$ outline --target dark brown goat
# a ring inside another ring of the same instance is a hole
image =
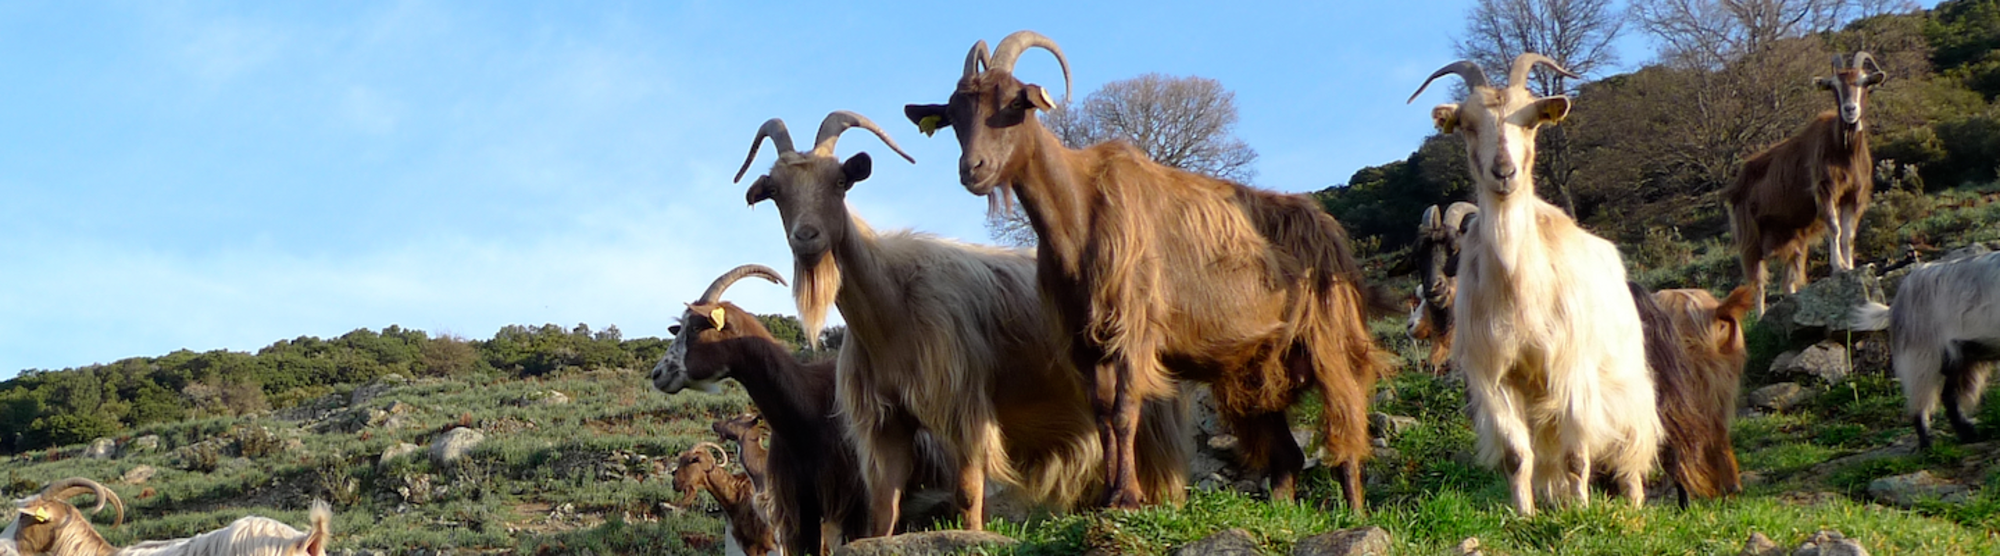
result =
[[[1407,333],[1413,339],[1430,341],[1433,346],[1428,361],[1436,374],[1444,374],[1451,354],[1453,325],[1450,314],[1456,290],[1455,286],[1461,237],[1477,213],[1477,206],[1467,202],[1455,202],[1443,211],[1435,205],[1428,208],[1421,219],[1418,237],[1411,259],[1419,275],[1416,293],[1417,303],[1410,316]]]
[[[1142,492],[1135,448],[1144,402],[1176,396],[1175,378],[1211,383],[1219,411],[1241,438],[1245,462],[1269,471],[1273,498],[1290,499],[1305,457],[1289,433],[1285,412],[1305,390],[1318,385],[1325,403],[1324,443],[1351,509],[1363,508],[1361,465],[1370,453],[1365,419],[1368,397],[1378,376],[1392,367],[1364,327],[1370,302],[1387,312],[1392,305],[1365,284],[1343,228],[1307,197],[1264,191],[1159,165],[1130,144],[1115,141],[1072,151],[1040,123],[1034,112],[1055,107],[1046,90],[1013,77],[1013,65],[1027,48],[1040,47],[1054,54],[1068,76],[1067,61],[1052,40],[1028,30],[1008,35],[989,56],[984,40],[972,47],[948,105],[909,105],[905,114],[923,130],[952,126],[961,145],[960,180],[970,192],[981,196],[1009,188],[1016,192],[1038,237],[1039,290],[1079,371],[1089,378],[1108,469],[1107,506],[1131,509],[1160,494]]]
[[[760,493],[766,491],[768,466],[768,450],[762,442],[770,433],[769,427],[763,425],[761,416],[755,413],[745,413],[737,416],[714,423],[712,428],[723,441],[734,441],[738,445],[737,458],[752,482],[753,488]]]
[[[1646,333],[1647,360],[1655,380],[1656,396],[1665,437],[1660,463],[1678,488],[1678,503],[1685,509],[1689,496],[1712,498],[1739,493],[1742,489],[1738,465],[1728,432],[1740,388],[1741,373],[1747,357],[1742,332],[1742,317],[1750,310],[1754,288],[1741,286],[1720,302],[1703,289],[1664,290],[1650,295],[1639,285],[1629,283]]]
[[[1818,79],[1818,87],[1834,92],[1837,110],[1823,112],[1807,123],[1798,133],[1747,158],[1735,182],[1723,191],[1731,212],[1731,227],[1741,259],[1745,282],[1753,286],[1759,315],[1765,310],[1766,259],[1775,255],[1785,264],[1785,291],[1794,294],[1806,281],[1807,255],[1811,243],[1825,234],[1830,265],[1838,272],[1853,269],[1853,243],[1860,217],[1869,205],[1873,186],[1873,164],[1863,117],[1868,91],[1887,78],[1867,52],[1856,52],[1851,64],[1843,64],[1839,55],[1833,57],[1834,76]]]
[[[766,515],[755,504],[752,486],[745,474],[732,474],[727,471],[728,459],[721,446],[711,442],[701,442],[676,457],[676,466],[672,473],[674,488],[684,496],[674,505],[682,507],[692,507],[699,491],[706,490],[724,510],[730,528],[729,533],[746,556],[761,556],[771,554],[776,546]]]
[[[690,303],[679,324],[670,329],[675,339],[650,376],[654,386],[670,395],[690,386],[708,390],[719,380],[730,377],[740,382],[772,430],[769,449],[768,489],[773,500],[769,520],[787,554],[818,554],[822,549],[821,522],[835,525],[846,539],[858,539],[870,532],[868,498],[852,445],[847,441],[846,424],[834,408],[834,363],[801,364],[750,313],[719,298],[730,284],[744,276],[756,276],[784,285],[777,272],[759,265],[744,265],[718,278],[696,303]]]

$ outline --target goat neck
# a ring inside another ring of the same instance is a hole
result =
[[[830,411],[829,400],[814,398],[813,393],[822,391],[819,385],[806,383],[825,379],[801,364],[774,339],[749,337],[730,341],[742,342],[744,349],[732,350],[740,360],[731,362],[732,376],[738,381],[774,430],[814,430],[818,416]]]
[[[839,277],[839,289],[835,297],[835,305],[842,308],[842,315],[850,329],[859,333],[850,333],[847,337],[856,339],[886,337],[909,323],[899,321],[891,322],[884,320],[901,318],[907,314],[899,281],[902,277],[884,267],[879,251],[878,236],[869,225],[858,217],[850,215],[846,219],[849,228],[835,242],[830,255]],[[816,272],[811,278],[822,278]]]
[[[1068,149],[1034,117],[1018,125],[1026,127],[1014,137],[1021,143],[1012,150],[1014,156],[1005,164],[1001,179],[1012,189],[1038,238],[1042,253],[1055,255],[1066,273],[1076,273],[1088,235],[1088,198],[1092,192],[1084,190],[1084,184],[1089,183],[1087,173],[1101,164],[1105,150],[1120,147],[1122,143],[1081,150]]]

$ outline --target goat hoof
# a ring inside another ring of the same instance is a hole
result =
[[[1131,510],[1139,509],[1142,505],[1142,501],[1138,495],[1134,492],[1126,490],[1117,490],[1108,494],[1105,506],[1110,509]]]

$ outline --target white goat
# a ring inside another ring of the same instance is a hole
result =
[[[331,511],[327,502],[315,500],[309,512],[310,532],[302,532],[276,520],[257,516],[244,516],[224,528],[183,539],[142,542],[120,550],[114,556],[324,556],[330,536]]]
[[[1572,76],[1543,55],[1524,54],[1514,60],[1508,87],[1493,88],[1476,65],[1462,60],[1434,72],[1411,98],[1412,102],[1436,77],[1456,73],[1469,85],[1467,102],[1435,106],[1431,114],[1439,131],[1459,134],[1467,145],[1472,176],[1477,185],[1478,218],[1463,240],[1452,318],[1457,325],[1452,359],[1466,375],[1482,459],[1508,475],[1516,510],[1525,516],[1535,512],[1533,488],[1550,498],[1571,497],[1586,505],[1592,464],[1608,465],[1634,506],[1644,504],[1643,478],[1654,465],[1663,435],[1653,383],[1646,365],[1642,330],[1618,251],[1611,243],[1584,230],[1560,210],[1535,196],[1532,170],[1537,128],[1558,123],[1570,110],[1567,96],[1535,97],[1524,86],[1530,70],[1538,63]]]
[[[1931,444],[1930,416],[1941,400],[1960,442],[1973,442],[1978,436],[1965,411],[1977,408],[1996,361],[2000,361],[2000,252],[1923,265],[1907,275],[1898,288],[1894,307],[1871,302],[1855,310],[1854,327],[1863,330],[1892,329],[1892,363],[1907,399],[1908,410],[1923,448]]]

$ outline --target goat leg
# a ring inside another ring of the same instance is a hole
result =
[[[962,463],[958,479],[956,498],[959,505],[965,531],[984,531],[984,500],[986,477],[986,463],[982,457],[975,456]]]
[[[1141,405],[1132,390],[1133,358],[1129,356],[1119,356],[1097,366],[1096,377],[1110,383],[1110,404],[1102,403],[1106,388],[1100,383],[1097,394],[1099,408],[1110,410],[1100,414],[1100,428],[1108,421],[1110,438],[1105,457],[1110,465],[1106,478],[1107,484],[1104,506],[1115,509],[1137,509],[1144,501],[1137,475],[1134,443]]]

